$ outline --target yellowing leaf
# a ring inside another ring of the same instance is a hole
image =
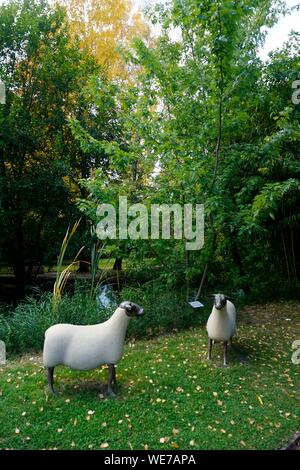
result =
[[[257,394],[257,398],[259,402],[263,407],[264,404],[262,398],[258,395]]]

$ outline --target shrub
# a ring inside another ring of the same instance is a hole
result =
[[[28,298],[23,302],[18,305],[10,316],[1,316],[0,323],[0,339],[6,341],[7,351],[22,352],[29,349],[37,350],[40,349],[43,339],[45,329],[49,327],[51,323],[51,310],[50,295],[46,294],[37,299],[35,298]]]
[[[128,337],[133,337],[137,338],[150,337],[160,334],[189,327],[194,326],[200,323],[204,324],[208,316],[209,309],[192,309],[185,300],[185,296],[180,292],[167,289],[162,285],[157,285],[153,282],[137,288],[128,287],[123,289],[122,293],[122,297],[133,301],[143,306],[145,312],[145,316],[129,323]]]
[[[110,313],[99,309],[95,302],[90,299],[88,295],[76,294],[72,296],[63,296],[60,303],[54,321],[52,306],[52,294],[46,293],[37,298],[27,298],[17,306],[10,316],[0,315],[0,339],[6,342],[7,350],[18,353],[31,350],[41,350],[43,345],[45,330],[55,323],[91,324],[103,321],[108,317]]]
[[[52,307],[52,293],[46,293],[34,298],[27,298],[22,302],[9,314],[0,314],[0,339],[6,341],[7,351],[18,353],[33,350],[37,351],[42,349],[45,330],[55,323],[90,324],[99,323],[108,319],[113,312],[115,308],[101,309],[90,296],[85,286],[81,284],[77,286],[74,296],[64,295],[61,299],[54,317]],[[124,288],[119,298],[131,300],[143,306],[146,313],[144,317],[130,321],[127,338],[148,338],[163,333],[190,327],[206,321],[209,309],[193,310],[185,301],[182,293],[164,289],[163,285],[158,285],[154,283],[149,283],[137,288]]]

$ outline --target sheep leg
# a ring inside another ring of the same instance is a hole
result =
[[[48,385],[50,392],[54,395],[56,395],[56,393],[53,387],[54,383],[54,376],[53,378],[54,372],[54,367],[48,367],[47,370],[47,375]]]
[[[112,373],[112,384],[116,385],[115,384],[117,383],[116,376],[116,372],[115,365],[112,365],[113,372]]]
[[[208,343],[208,360],[211,360],[211,354],[212,350],[213,340],[209,338]]]
[[[227,366],[227,347],[228,343],[226,340],[223,344],[223,362],[224,366]]]
[[[109,364],[109,372],[108,387],[107,392],[110,397],[115,397],[116,395],[113,391],[111,387],[114,382],[115,378],[115,368],[114,364]]]

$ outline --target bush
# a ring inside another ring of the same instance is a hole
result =
[[[122,298],[131,300],[143,306],[145,312],[145,316],[130,322],[128,333],[128,337],[140,338],[156,336],[156,335],[197,325],[200,323],[204,324],[207,319],[210,308],[198,309],[194,310],[185,300],[183,293],[167,289],[162,285],[157,285],[154,283],[150,283],[138,288],[125,288],[122,292]]]
[[[7,351],[18,353],[33,350],[37,351],[42,349],[45,330],[55,323],[62,323],[85,324],[98,323],[107,319],[110,313],[99,309],[95,301],[91,300],[88,296],[80,293],[76,293],[72,296],[64,296],[61,301],[58,308],[57,316],[53,319],[52,304],[52,294],[46,293],[37,298],[28,298],[21,302],[10,315],[0,315],[0,339],[6,342]]]
[[[73,296],[64,295],[58,307],[57,315],[53,319],[52,302],[52,294],[48,293],[43,294],[36,298],[28,298],[22,302],[9,314],[0,314],[0,339],[6,342],[8,352],[21,353],[32,350],[37,351],[42,350],[45,330],[56,323],[91,324],[99,323],[108,319],[113,312],[115,308],[102,309],[90,298],[85,289],[81,287],[75,291]],[[148,338],[163,333],[192,326],[204,321],[208,318],[206,309],[194,310],[185,302],[183,295],[174,291],[166,290],[161,286],[150,283],[138,288],[124,288],[120,296],[123,299],[131,300],[143,306],[145,310],[145,317],[134,319],[130,322],[127,338]]]
[[[17,306],[11,315],[1,316],[0,321],[0,339],[5,341],[7,349],[16,352],[22,352],[29,349],[40,349],[45,330],[51,323],[51,304],[49,295],[44,295],[38,300],[34,298],[29,298]]]

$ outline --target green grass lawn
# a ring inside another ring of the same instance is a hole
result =
[[[242,311],[235,348],[229,354],[230,367],[224,369],[221,365],[220,347],[215,346],[212,363],[206,362],[206,348],[207,338],[205,329],[201,327],[147,341],[134,342],[126,345],[125,354],[117,369],[119,382],[117,399],[106,399],[103,386],[108,374],[105,368],[89,372],[80,373],[59,366],[55,371],[59,397],[49,397],[40,355],[28,355],[10,360],[0,370],[0,448],[21,449],[183,449],[278,449],[300,428],[300,365],[294,365],[291,360],[293,340],[300,339],[300,304],[291,303],[246,308]]]

